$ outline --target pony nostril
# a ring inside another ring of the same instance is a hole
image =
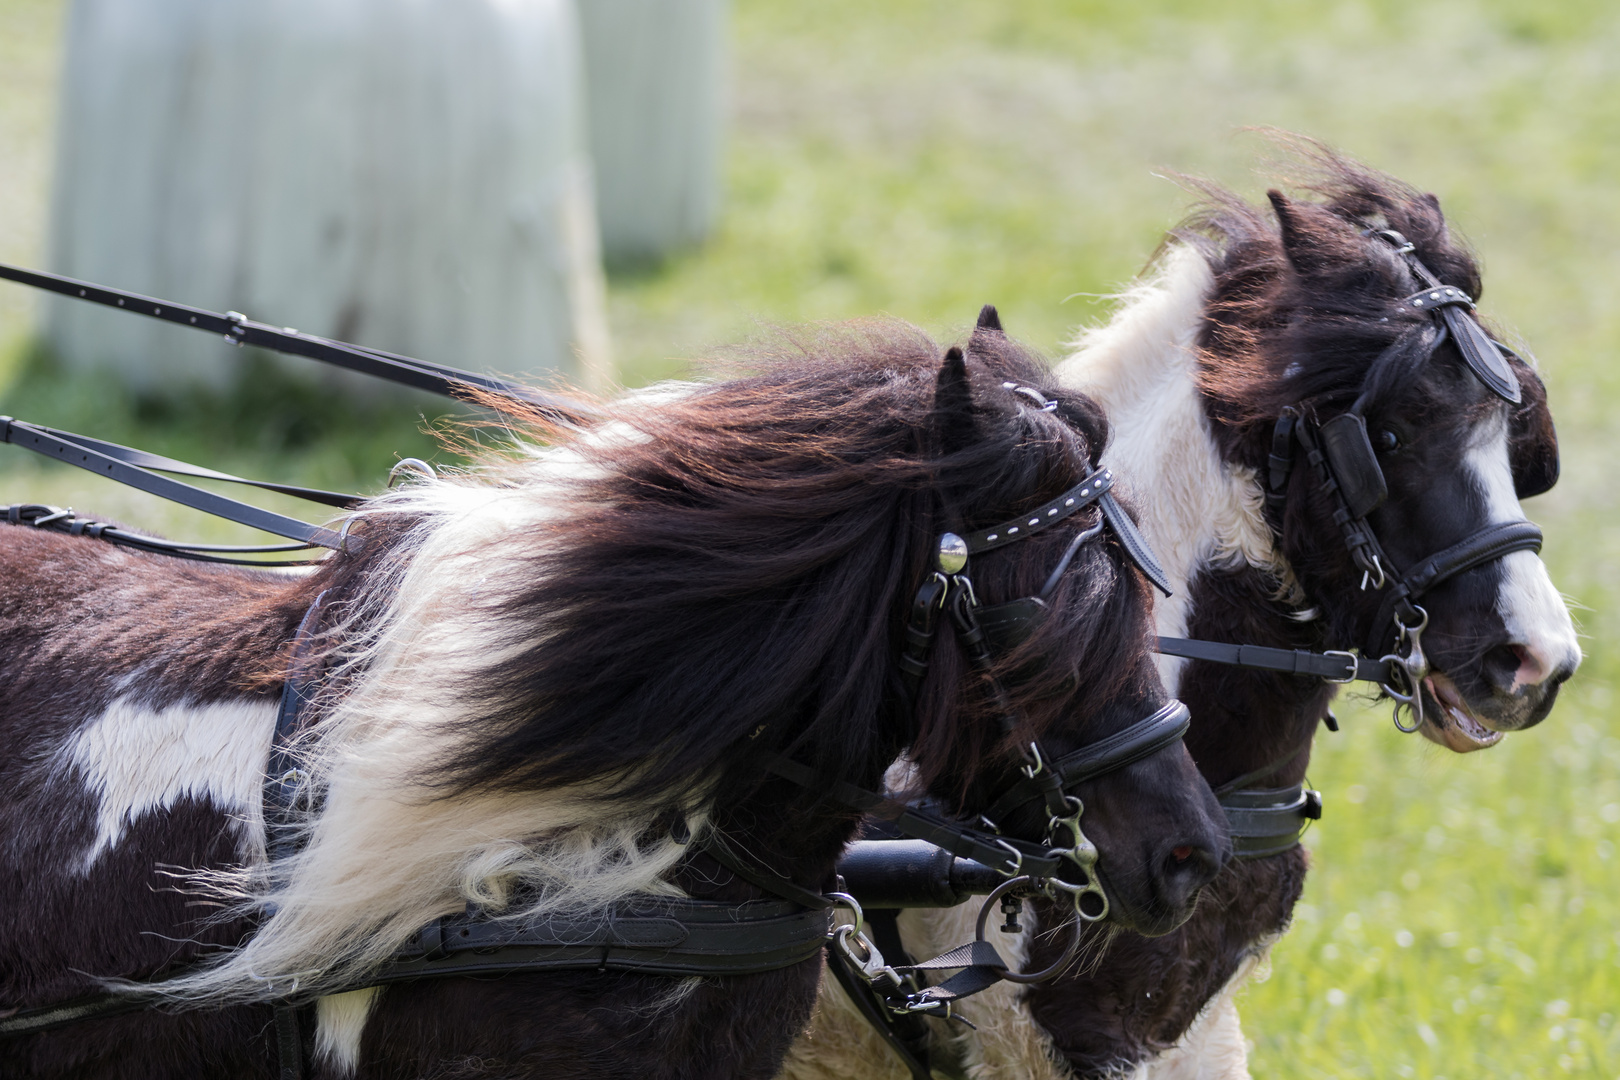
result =
[[[1516,643],[1495,648],[1486,657],[1487,668],[1495,685],[1508,692],[1516,692],[1545,684],[1556,685],[1568,677],[1569,672],[1560,666],[1558,670],[1546,652],[1532,645]]]
[[[1182,845],[1173,849],[1171,853],[1176,862],[1181,863],[1186,861],[1192,854],[1194,849],[1192,845]]]

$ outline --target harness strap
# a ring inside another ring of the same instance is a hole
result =
[[[429,924],[387,964],[364,980],[366,986],[433,977],[545,970],[614,970],[665,975],[742,975],[778,970],[812,959],[821,949],[833,924],[831,906],[807,909],[796,901],[766,900],[739,903],[645,897],[617,904],[602,913],[575,917],[556,915],[533,921],[505,921],[474,911],[442,918]]]
[[[251,346],[312,359],[446,397],[465,399],[472,390],[490,393],[537,407],[556,421],[579,425],[602,419],[603,412],[591,404],[564,395],[537,391],[506,381],[443,365],[255,322],[236,312],[223,314],[7,264],[0,264],[0,278],[64,295],[220,335],[233,344]]]
[[[1541,551],[1543,531],[1531,521],[1517,521],[1490,526],[1426,559],[1401,575],[1398,582],[1385,596],[1369,637],[1367,652],[1377,653],[1393,631],[1393,618],[1400,604],[1414,602],[1439,584],[1466,571],[1518,551]]]
[[[1062,855],[1049,855],[1045,847],[980,831],[843,781],[828,781],[806,765],[778,755],[767,766],[771,772],[812,791],[823,791],[842,804],[891,822],[896,831],[905,836],[928,841],[960,857],[981,863],[1008,878],[1022,874],[1045,877],[1056,876],[1063,863]]]
[[[853,971],[850,962],[833,943],[829,942],[825,947],[827,968],[861,1016],[898,1058],[914,1080],[933,1080],[927,1059],[928,1033],[923,1020],[909,1014],[898,1014],[888,1008],[872,986],[861,981]],[[879,944],[886,957],[890,953]]]
[[[0,415],[0,440],[81,468],[157,496],[203,512],[309,545],[341,550],[345,543],[356,550],[363,543],[359,537],[344,538],[339,533],[161,476],[114,453],[105,452],[109,444],[96,445],[97,440],[82,440],[74,434],[46,428]],[[150,543],[156,538],[144,538]],[[120,451],[128,448],[112,447]]]
[[[1047,803],[1048,788],[1040,782],[1043,776],[1050,777],[1056,789],[1063,791],[1144,759],[1181,740],[1190,726],[1190,709],[1178,700],[1172,700],[1146,718],[1115,734],[1049,762],[1041,773],[1020,781],[998,799],[985,813],[986,818],[999,822],[1011,822],[1015,815],[1037,803]]]
[[[1162,654],[1235,666],[1317,677],[1334,682],[1364,681],[1382,683],[1390,680],[1390,666],[1386,661],[1360,657],[1348,652],[1317,653],[1307,650],[1294,650],[1252,645],[1241,645],[1175,637],[1159,636],[1157,640],[1157,651]]]
[[[1322,801],[1320,793],[1301,784],[1275,789],[1247,789],[1229,792],[1220,796],[1219,801],[1226,816],[1233,843],[1234,855],[1240,858],[1259,858],[1280,853],[1296,846],[1308,822],[1321,819]]]
[[[748,858],[734,849],[728,840],[716,829],[710,829],[698,850],[707,854],[723,867],[742,879],[757,887],[802,907],[813,909],[831,908],[833,902],[820,893],[804,888],[757,860]]]

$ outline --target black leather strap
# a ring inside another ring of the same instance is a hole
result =
[[[1466,571],[1518,551],[1540,552],[1543,538],[1542,530],[1529,520],[1489,526],[1460,542],[1429,557],[1396,577],[1385,595],[1371,629],[1364,653],[1379,654],[1395,633],[1393,618],[1400,606],[1413,604],[1436,586]]]
[[[439,364],[376,350],[256,322],[234,313],[222,314],[51,274],[0,263],[0,278],[216,334],[235,344],[257,347],[312,359],[443,396],[465,400],[471,391],[482,391],[526,403],[565,423],[586,424],[602,418],[602,411],[591,404],[561,394],[540,392],[517,384]]]
[[[1113,735],[1049,762],[1041,774],[1021,780],[995,801],[985,812],[987,819],[1001,823],[1018,822],[1049,802],[1049,789],[1067,792],[1081,784],[1141,760],[1181,740],[1190,726],[1190,712],[1183,702],[1172,700],[1150,716]]]
[[[1067,789],[1144,759],[1181,740],[1190,726],[1190,712],[1185,703],[1172,699],[1150,716],[1111,736],[1059,758],[1048,766],[1062,779],[1062,786]]]
[[[1243,789],[1221,795],[1219,801],[1227,818],[1235,855],[1240,858],[1259,858],[1280,853],[1296,846],[1305,827],[1322,816],[1322,801],[1318,792],[1299,784],[1290,787],[1274,789]]]
[[[795,902],[774,900],[731,903],[647,897],[618,904],[603,913],[571,917],[559,915],[532,922],[512,922],[476,913],[445,917],[431,924],[379,971],[363,980],[364,986],[442,976],[570,969],[616,970],[665,975],[739,975],[779,970],[816,957],[831,929],[831,907],[808,909]]]
[[[312,800],[316,797],[295,750],[295,743],[304,726],[305,711],[319,681],[320,671],[311,658],[322,620],[322,606],[328,592],[322,591],[307,610],[295,632],[262,793],[268,859],[273,864],[296,853],[299,835],[297,805],[300,800]]]
[[[926,1027],[922,1032],[922,1048],[914,1044],[918,1041],[901,1033],[900,1025],[907,1021],[920,1027],[924,1022],[914,1016],[893,1013],[852,970],[850,963],[833,943],[829,942],[825,947],[827,968],[856,1009],[900,1061],[914,1080],[932,1080],[932,1073],[927,1064],[926,1049]],[[888,951],[879,944],[879,949],[888,957]]]
[[[992,550],[1017,541],[1059,522],[1103,496],[1113,485],[1113,474],[1107,469],[1099,469],[1077,485],[1050,501],[1015,519],[964,536],[970,555]]]
[[[1158,563],[1145,539],[1127,513],[1110,494],[1106,494],[1100,501],[1103,514],[1130,558],[1156,588],[1166,597],[1172,596],[1172,592],[1167,574]]]
[[[273,1010],[273,1031],[276,1050],[278,1080],[302,1080],[305,1072],[302,1027],[302,1007],[289,1004],[276,1004]]]
[[[0,415],[0,440],[75,466],[157,496],[206,513],[307,544],[336,549],[343,548],[345,540],[336,532],[213,493],[163,476],[104,452],[93,444],[94,440],[82,442],[69,433],[55,431]],[[361,538],[351,536],[347,541],[350,548],[357,550],[361,545]]]
[[[842,781],[827,782],[808,767],[783,757],[776,757],[768,767],[773,773],[813,791],[824,791],[837,801],[890,822],[898,833],[911,838],[925,840],[960,857],[980,863],[1007,877],[1023,874],[1040,877],[1055,876],[1064,864],[1062,857],[1048,854],[1044,846],[994,835],[885,797]]]
[[[1321,678],[1338,682],[1353,681],[1386,682],[1390,679],[1388,662],[1356,656],[1348,652],[1327,654],[1250,645],[1240,645],[1174,637],[1159,636],[1156,649],[1161,654],[1231,665]]]

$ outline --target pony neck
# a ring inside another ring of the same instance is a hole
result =
[[[1197,340],[1212,279],[1207,261],[1194,247],[1178,243],[1170,247],[1151,275],[1122,295],[1122,304],[1108,323],[1082,333],[1075,353],[1058,367],[1059,380],[1094,397],[1108,412],[1113,435],[1103,459],[1129,488],[1144,531],[1170,578],[1173,596],[1156,604],[1157,632],[1167,636],[1203,636],[1247,643],[1298,647],[1303,593],[1264,519],[1262,490],[1253,469],[1222,460],[1200,392]],[[1216,783],[1258,767],[1306,742],[1327,698],[1312,686],[1295,701],[1267,703],[1261,685],[1275,686],[1275,677],[1244,671],[1229,672],[1260,711],[1230,718],[1244,731],[1241,739],[1209,729],[1225,726],[1225,714],[1201,719],[1194,687],[1180,686],[1186,660],[1159,658],[1166,685],[1194,709],[1194,730],[1188,741],[1207,778]],[[1297,765],[1277,773],[1276,783],[1291,783],[1303,769],[1307,754],[1300,753]],[[1194,744],[1219,739],[1213,759]]]

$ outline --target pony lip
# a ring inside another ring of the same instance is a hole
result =
[[[1440,708],[1433,712],[1426,712],[1422,731],[1425,736],[1457,753],[1465,753],[1487,748],[1502,740],[1504,733],[1488,729],[1469,708],[1453,682],[1446,675],[1435,673],[1424,679],[1424,687]]]

